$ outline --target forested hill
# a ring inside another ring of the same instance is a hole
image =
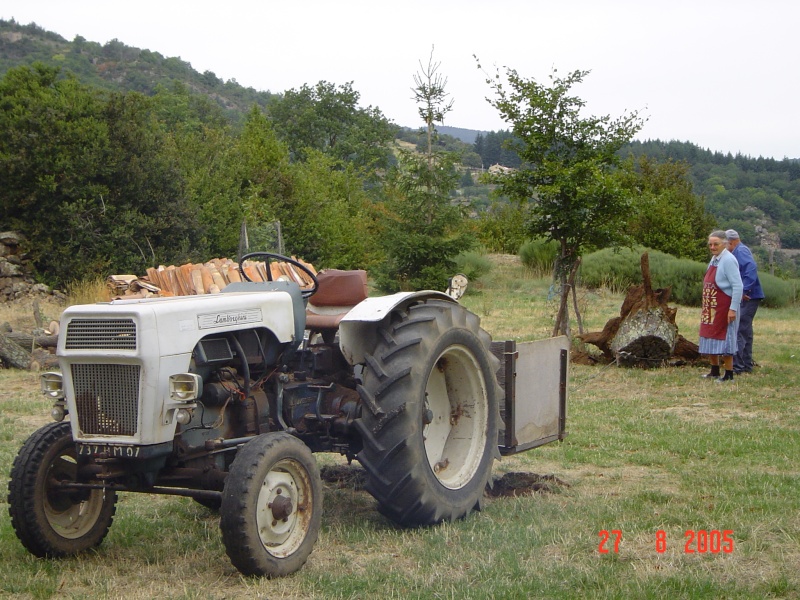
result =
[[[695,193],[704,196],[707,208],[722,227],[735,229],[749,242],[773,247],[800,248],[800,159],[776,159],[727,154],[705,150],[689,142],[650,140],[644,142],[634,142],[622,150],[623,156],[646,156],[659,161],[684,161],[689,164]]]
[[[688,164],[693,190],[696,194],[704,197],[707,210],[713,215],[722,228],[735,228],[748,243],[774,248],[800,249],[800,159],[755,158],[738,154],[734,155],[706,150],[690,142],[649,140],[644,142],[635,141],[620,150],[620,157],[637,159],[643,155],[659,162],[674,161]],[[474,150],[484,168],[497,164],[514,168],[519,167],[519,157],[507,147],[514,137],[507,131],[475,132]],[[457,130],[446,132],[465,140]]]
[[[209,96],[224,109],[231,120],[237,123],[255,103],[265,108],[272,94],[268,91],[259,91],[241,86],[234,80],[223,81],[212,72],[199,73],[187,62],[177,57],[165,57],[157,52],[128,46],[115,39],[103,45],[78,36],[71,42],[55,33],[47,31],[33,23],[22,25],[13,20],[7,21],[0,19],[0,77],[11,68],[41,62],[49,66],[57,66],[76,75],[82,83],[114,91],[134,91],[152,95],[158,86],[172,87],[176,83],[187,85],[192,91]]]
[[[62,67],[62,74],[74,73],[82,83],[114,91],[134,91],[152,95],[159,86],[170,88],[177,84],[211,99],[221,107],[232,122],[240,122],[254,104],[264,107],[283,94],[243,87],[234,80],[225,81],[210,71],[199,73],[188,62],[176,57],[165,57],[154,51],[127,46],[117,39],[102,45],[78,36],[71,42],[34,24],[22,25],[14,21],[0,20],[0,78],[11,68],[40,61],[50,66]],[[646,155],[655,160],[685,161],[689,165],[694,191],[705,198],[707,208],[721,226],[736,228],[750,244],[785,248],[800,248],[800,159],[777,160],[711,152],[689,142],[650,140],[631,144],[620,151],[623,157]],[[461,154],[463,165],[474,169],[487,168],[495,163],[516,168],[520,159],[503,144],[512,137],[508,131],[488,132],[442,126],[440,131],[447,148]],[[412,130],[398,128],[397,136],[416,143]]]

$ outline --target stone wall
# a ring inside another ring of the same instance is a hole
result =
[[[36,283],[31,276],[31,270],[29,262],[24,250],[26,240],[22,235],[14,232],[0,232],[0,301],[8,301],[31,295],[46,295],[50,293],[48,286]]]

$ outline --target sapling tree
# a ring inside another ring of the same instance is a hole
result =
[[[506,67],[504,79],[499,72],[485,79],[495,95],[487,100],[510,126],[516,151],[521,159],[521,166],[514,171],[490,175],[491,182],[497,185],[498,193],[529,207],[526,229],[531,238],[541,237],[558,241],[560,250],[554,276],[560,287],[560,300],[553,333],[569,335],[569,296],[582,253],[586,250],[616,245],[627,241],[626,226],[631,204],[630,195],[620,183],[616,170],[619,160],[616,152],[640,130],[644,123],[637,110],[614,119],[609,116],[596,117],[584,114],[585,101],[570,92],[590,72],[577,70],[562,78],[553,70],[546,85],[519,75],[516,70]],[[575,302],[576,318],[580,316]]]
[[[376,273],[376,283],[386,292],[427,288],[444,289],[455,267],[453,257],[472,246],[472,238],[460,231],[461,209],[451,201],[451,194],[458,185],[459,175],[455,165],[460,161],[455,153],[438,150],[436,124],[443,123],[446,114],[452,109],[453,103],[446,91],[447,79],[440,74],[440,63],[434,61],[432,52],[427,65],[420,64],[420,70],[414,77],[413,98],[417,103],[427,142],[427,150],[423,153],[405,150],[399,150],[397,164],[388,175],[386,189],[386,217],[383,243],[386,259]]]

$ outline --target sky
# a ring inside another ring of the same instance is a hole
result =
[[[405,0],[389,3],[374,0],[230,0],[223,2],[172,0],[125,2],[102,0],[2,0],[0,17],[26,24],[32,22],[71,41],[77,34],[102,45],[114,38],[127,45],[182,58],[200,72],[211,71],[224,80],[234,79],[243,86],[276,93],[324,80],[339,85],[350,82],[361,95],[361,106],[376,106],[395,124],[411,127],[422,125],[412,96],[413,78],[433,55],[454,105],[444,125],[489,131],[509,128],[486,99],[492,95],[485,77],[510,67],[523,77],[545,84],[554,68],[561,77],[577,69],[591,72],[571,93],[585,100],[587,115],[618,117],[635,110],[648,121],[635,138],[688,141],[712,151],[777,158],[800,158],[800,44],[796,43],[800,16],[800,2],[793,0],[675,0],[655,2],[644,0]]]

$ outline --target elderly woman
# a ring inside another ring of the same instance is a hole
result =
[[[727,249],[726,233],[717,229],[708,236],[708,246],[712,257],[705,275],[703,283],[699,352],[708,356],[711,364],[711,371],[702,377],[711,378],[718,382],[733,381],[733,356],[737,350],[737,333],[740,304],[743,292],[743,285],[736,259]],[[724,376],[720,372],[720,356],[725,370]]]

